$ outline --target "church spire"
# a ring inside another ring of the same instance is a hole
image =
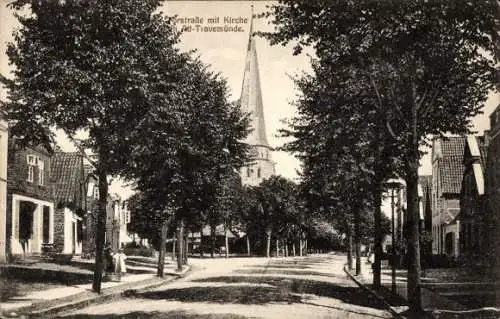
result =
[[[264,117],[262,97],[259,69],[255,41],[253,34],[253,24],[254,20],[253,5],[251,7],[251,15],[249,39],[248,41],[247,50],[241,95],[240,100],[243,111],[251,114],[251,121],[250,125],[253,130],[247,137],[247,144],[254,145],[269,146],[266,135],[265,122]]]

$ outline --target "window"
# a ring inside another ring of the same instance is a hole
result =
[[[38,184],[41,186],[45,185],[44,184],[44,162],[40,160],[38,160]]]
[[[247,177],[250,177],[250,168],[247,168]]]
[[[257,177],[260,178],[261,176],[261,168],[258,168],[257,171]]]
[[[33,155],[28,155],[27,158],[28,172],[27,181],[33,183],[34,181],[34,169],[37,164],[37,157]]]

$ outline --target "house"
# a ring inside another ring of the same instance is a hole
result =
[[[8,157],[7,202],[7,249],[9,256],[32,254],[41,254],[43,244],[54,244],[54,215],[53,190],[50,175],[52,148],[48,145],[21,148],[15,139],[9,139]]]
[[[432,150],[432,181],[431,185],[432,219],[432,254],[445,254],[449,256],[458,256],[459,252],[459,242],[460,226],[457,217],[460,211],[460,197],[462,185],[463,173],[463,158],[466,141],[466,137],[448,137],[444,138],[438,138],[433,141]]]
[[[121,199],[121,197],[116,194],[114,194],[108,197],[108,206],[106,222],[106,244],[110,244],[113,250],[116,251],[127,243],[132,241],[128,235],[127,229],[127,225],[130,221],[130,212],[127,205],[127,202]]]
[[[487,145],[486,174],[486,185],[485,189],[488,205],[487,209],[488,209],[487,215],[488,219],[487,224],[490,227],[488,233],[492,235],[489,240],[492,242],[489,245],[496,248],[496,252],[492,249],[491,254],[497,257],[493,262],[497,264],[496,268],[499,269],[500,261],[500,106],[499,104],[490,116],[490,131],[487,135],[488,140]],[[500,273],[497,279],[500,280]]]
[[[460,213],[459,217],[460,225],[460,253],[469,256],[480,256],[483,252],[485,243],[483,239],[487,234],[484,228],[485,207],[486,203],[485,189],[486,147],[484,137],[468,136],[465,148],[463,161],[464,169],[462,186],[460,204]]]
[[[56,250],[65,254],[73,254],[80,255],[82,252],[82,242],[84,207],[85,193],[83,157],[78,152],[55,152],[51,160],[51,177],[53,185],[55,210],[54,215],[54,242]]]
[[[8,123],[4,120],[0,118],[0,263],[5,263],[7,260],[7,230],[6,226],[7,222],[7,165],[8,143]]]
[[[83,169],[83,179],[85,199],[82,206],[83,213],[82,242],[82,255],[86,257],[92,257],[95,253],[95,242],[97,226],[97,222],[98,202],[100,197],[97,177],[94,173],[94,167],[84,160]],[[130,221],[130,212],[126,201],[122,200],[117,194],[109,195],[108,193],[106,211],[105,238],[105,245],[110,245],[115,252],[125,244],[132,241],[128,236],[127,225]]]

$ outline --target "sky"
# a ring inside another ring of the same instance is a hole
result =
[[[202,60],[211,65],[212,70],[219,72],[227,80],[232,100],[238,99],[242,86],[244,63],[250,26],[251,8],[252,3],[256,14],[263,11],[274,1],[167,1],[161,10],[168,15],[177,15],[179,19],[178,27],[191,27],[191,31],[184,32],[181,38],[180,48],[184,50],[196,49]],[[285,47],[279,46],[271,46],[265,39],[257,38],[256,43],[260,69],[260,76],[268,141],[272,147],[281,146],[286,140],[277,136],[278,130],[283,127],[282,120],[293,117],[297,110],[291,105],[297,94],[291,76],[310,71],[309,57],[305,54],[292,56],[292,44]],[[16,20],[5,6],[10,0],[0,0],[0,73],[8,74],[11,69],[5,54],[6,42],[12,40],[11,32],[17,25]],[[276,173],[292,179],[297,177],[296,171],[299,167],[299,161],[289,154],[282,152],[273,152],[272,158],[276,163]],[[482,131],[489,128],[489,115],[500,101],[498,96],[491,95],[487,102],[483,114],[473,119],[474,129],[482,135]],[[270,31],[273,27],[261,18],[254,21],[254,31]],[[430,155],[422,157],[420,174],[431,174]],[[230,26],[237,31],[205,32],[201,29],[225,25]],[[71,151],[75,150],[59,131],[58,142],[64,151]],[[120,183],[116,183],[111,186],[111,191],[119,193],[124,197],[128,197],[132,192],[122,188]],[[5,99],[5,91],[0,90],[0,99]]]

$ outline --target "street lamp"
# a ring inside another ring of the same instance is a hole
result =
[[[390,189],[391,193],[391,240],[392,244],[391,255],[391,270],[392,288],[392,292],[396,294],[396,264],[395,266],[397,252],[396,248],[395,227],[395,191],[399,191],[402,184],[400,180],[396,179],[390,179],[384,184]]]

